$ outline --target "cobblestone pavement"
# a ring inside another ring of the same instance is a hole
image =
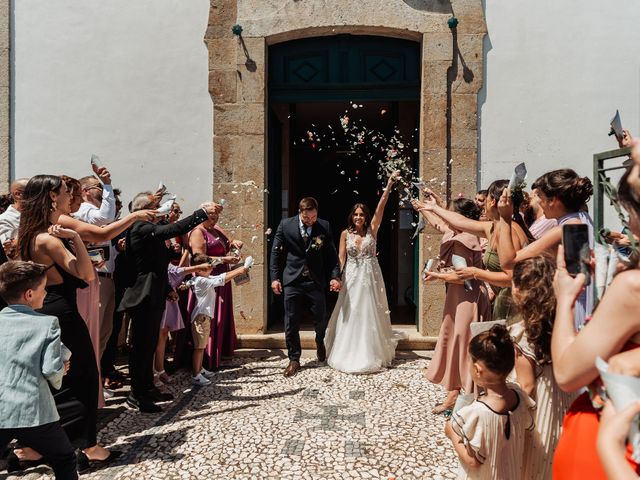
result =
[[[457,464],[453,451],[443,433],[443,418],[430,413],[431,407],[445,396],[444,390],[423,380],[420,369],[428,364],[428,359],[413,355],[396,361],[393,368],[372,375],[348,375],[337,372],[311,359],[303,359],[303,370],[293,378],[284,378],[282,372],[287,362],[280,351],[263,352],[263,358],[251,357],[235,358],[229,363],[231,367],[220,371],[212,385],[197,389],[191,387],[189,375],[185,371],[175,375],[176,383],[169,389],[177,396],[174,402],[166,404],[163,413],[150,415],[126,410],[109,422],[100,432],[100,443],[125,451],[115,465],[83,475],[82,479],[220,479],[224,478],[245,479],[436,479],[454,478]],[[54,478],[45,466],[13,478]]]

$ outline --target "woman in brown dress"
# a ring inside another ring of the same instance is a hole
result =
[[[471,339],[470,324],[477,321],[487,321],[491,319],[491,308],[486,283],[476,279],[467,280],[467,287],[455,272],[426,272],[426,281],[441,280],[446,281],[446,296],[442,323],[433,359],[425,373],[427,379],[444,387],[448,392],[447,398],[433,409],[433,413],[442,413],[452,408],[461,390],[467,393],[472,392],[473,383],[469,369],[468,346]],[[414,200],[414,206],[432,226],[443,234],[439,257],[441,267],[451,267],[453,254],[464,258],[468,266],[482,268],[482,250],[479,238],[475,235],[455,230],[433,212],[425,210],[420,202]],[[475,203],[468,199],[461,198],[452,201],[451,210],[474,220],[478,220],[481,212]]]

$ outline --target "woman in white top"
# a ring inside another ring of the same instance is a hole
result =
[[[554,263],[549,257],[540,256],[518,262],[514,267],[512,293],[515,305],[522,321],[511,326],[510,332],[516,347],[516,355],[515,370],[518,382],[524,391],[536,401],[535,426],[533,433],[526,442],[523,480],[550,480],[552,476],[552,467],[553,453],[559,440],[564,416],[577,394],[562,391],[554,378],[551,355],[551,338],[556,308],[556,301],[553,289],[553,280],[556,268]]]
[[[558,220],[558,226],[548,231],[540,238],[521,249],[516,248],[508,234],[511,229],[513,208],[511,202],[511,193],[509,189],[504,190],[498,205],[501,218],[498,228],[502,232],[498,246],[498,254],[502,268],[511,270],[516,262],[544,254],[556,259],[557,249],[562,241],[562,225],[567,224],[583,224],[588,225],[590,248],[593,248],[594,236],[592,221],[585,206],[593,193],[593,187],[589,178],[580,176],[574,171],[570,169],[561,169],[548,172],[537,179],[532,186],[535,195],[539,196],[539,204],[543,211],[546,218]],[[594,291],[593,289],[594,281],[580,294],[575,306],[574,319],[576,330],[582,328],[587,317],[591,315],[593,308]]]

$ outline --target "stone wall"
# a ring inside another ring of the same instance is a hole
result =
[[[486,30],[481,0],[454,0],[450,3],[442,0],[362,0],[357,2],[296,0],[284,1],[244,0],[212,0],[208,27],[205,38],[209,51],[209,87],[214,107],[214,198],[232,199],[225,206],[224,225],[234,236],[250,244],[257,261],[251,284],[236,291],[236,322],[239,333],[257,333],[266,331],[268,278],[265,264],[267,257],[264,230],[269,193],[264,191],[266,174],[266,53],[268,45],[294,39],[343,33],[377,35],[412,39],[422,41],[422,83],[420,139],[420,173],[423,178],[438,178],[434,186],[446,195],[461,192],[472,196],[476,187],[477,129],[477,96],[483,77],[483,40]],[[440,325],[444,291],[442,285],[420,284],[420,332],[424,335],[436,335]],[[420,238],[420,260],[433,257],[438,253],[440,237],[432,231]],[[447,21],[452,12],[461,22],[455,31],[449,29]],[[232,34],[232,25],[242,25],[242,40]],[[241,185],[252,180],[257,187]]]
[[[11,24],[10,19],[11,14],[10,9],[11,0],[0,0],[0,193],[7,193],[9,190],[10,176],[10,130],[11,108],[10,82],[11,80],[10,70],[11,44],[10,28]]]

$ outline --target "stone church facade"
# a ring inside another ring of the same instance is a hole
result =
[[[267,173],[267,67],[269,46],[289,40],[345,34],[354,34],[407,39],[419,42],[421,46],[421,77],[419,139],[419,173],[422,178],[449,178],[441,193],[462,192],[472,196],[477,185],[461,179],[475,178],[477,169],[477,95],[483,80],[483,40],[486,30],[481,0],[465,0],[452,2],[408,0],[346,2],[337,0],[319,2],[303,0],[287,3],[250,0],[213,0],[211,4],[209,22],[205,37],[209,52],[209,88],[213,101],[214,117],[213,146],[214,198],[230,198],[240,182],[252,181],[264,186]],[[254,282],[236,291],[236,323],[241,333],[260,333],[266,330],[268,288],[267,249],[265,235],[252,241],[252,250],[265,252],[252,272]],[[226,224],[240,226],[236,235],[246,241],[254,237],[255,225],[264,225],[269,193],[254,189],[242,193],[242,200],[231,203],[225,209]],[[426,336],[438,335],[443,297],[442,285],[427,285],[420,281],[418,300],[419,312],[419,332]],[[423,235],[420,240],[419,259],[424,260],[438,250],[439,236],[433,235],[427,238]],[[452,29],[448,21],[453,16],[460,22]],[[241,38],[232,31],[234,26],[242,27]]]
[[[225,208],[224,224],[234,230],[235,237],[249,243],[258,260],[252,272],[253,282],[235,290],[236,327],[240,334],[259,334],[267,331],[269,279],[267,269],[268,247],[266,235],[255,235],[257,229],[266,230],[269,193],[261,188],[245,189],[237,194],[238,183],[250,181],[261,187],[267,185],[268,47],[287,41],[346,34],[410,40],[420,45],[419,142],[419,176],[426,178],[447,178],[441,193],[448,196],[457,191],[472,196],[477,185],[467,179],[476,178],[478,135],[477,128],[478,94],[483,82],[483,42],[486,26],[481,0],[404,0],[347,2],[340,0],[282,2],[254,0],[211,0],[208,23],[204,38],[209,54],[209,87],[213,112],[213,199],[234,198]],[[0,0],[0,166],[0,183],[6,191],[10,178],[10,0]],[[424,336],[436,336],[440,325],[443,296],[442,285],[418,284],[418,332]],[[438,235],[422,236],[419,241],[418,264],[437,253],[440,239]],[[448,22],[453,16],[457,21],[455,25]]]

